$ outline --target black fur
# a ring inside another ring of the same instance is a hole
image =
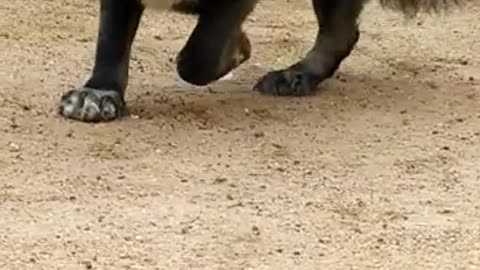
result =
[[[137,0],[100,0],[100,21],[94,69],[90,79],[80,88],[69,91],[62,98],[59,107],[60,114],[66,117],[83,121],[107,121],[116,119],[125,113],[124,93],[128,83],[128,70],[131,46],[135,36],[139,22],[145,7]],[[250,57],[250,43],[240,27],[259,0],[185,0],[174,5],[171,9],[178,12],[198,15],[198,22],[184,47],[177,56],[177,71],[181,78],[193,84],[204,85],[218,79],[242,63]],[[254,90],[270,95],[301,96],[309,94],[315,90],[319,83],[333,75],[341,63],[351,52],[359,38],[357,19],[363,7],[368,0],[312,0],[318,24],[318,33],[312,49],[301,60],[287,68],[267,73],[254,85]],[[382,5],[412,14],[422,10],[429,11],[456,4],[460,0],[379,0]]]
[[[63,95],[59,105],[59,113],[65,117],[87,122],[109,121],[116,119],[125,114],[124,93],[128,83],[128,72],[130,52],[140,20],[145,8],[139,0],[100,0],[100,20],[94,68],[91,76],[83,87],[71,90]],[[242,24],[256,4],[257,0],[237,0],[233,1],[213,0],[185,0],[184,2],[174,5],[171,10],[185,13],[198,15],[198,22],[184,47],[180,52],[177,58],[177,70],[181,78],[188,82],[198,85],[205,85],[222,77],[250,57],[250,43],[241,29]]]

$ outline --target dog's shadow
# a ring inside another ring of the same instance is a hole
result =
[[[225,125],[230,126],[245,122],[245,118],[254,121],[267,120],[287,122],[302,115],[311,113],[320,114],[337,115],[342,118],[355,115],[367,108],[371,108],[381,114],[396,108],[407,108],[426,101],[429,95],[434,95],[438,89],[433,89],[429,83],[408,78],[388,77],[375,77],[370,74],[357,74],[338,72],[335,76],[323,82],[312,95],[303,97],[277,97],[267,96],[251,90],[255,81],[250,74],[239,74],[235,79],[226,81],[219,81],[213,84],[207,89],[195,89],[184,86],[153,87],[146,89],[141,89],[140,93],[135,94],[132,99],[127,101],[130,113],[142,119],[148,119],[154,121],[166,121],[194,123],[198,122],[210,125]]]

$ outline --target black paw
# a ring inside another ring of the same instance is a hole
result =
[[[259,80],[254,87],[253,90],[265,94],[277,96],[305,96],[310,94],[315,91],[317,87],[320,80],[314,75],[310,73],[296,70],[287,69],[285,70],[274,71],[268,73]]]
[[[104,122],[113,120],[118,118],[126,113],[123,99],[118,92],[111,90],[103,90],[88,88],[82,88],[78,89],[72,90],[63,95],[58,108],[61,116],[85,122]]]

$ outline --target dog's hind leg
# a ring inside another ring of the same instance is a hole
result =
[[[342,62],[351,52],[359,37],[357,19],[366,1],[364,0],[312,0],[319,28],[314,46],[302,60],[285,69],[269,72],[259,80],[253,89],[266,94],[282,96],[303,96],[312,93],[322,81],[332,76]]]

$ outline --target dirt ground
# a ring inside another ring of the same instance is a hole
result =
[[[84,82],[91,71],[97,25],[97,0],[14,0],[0,3],[0,269],[223,269],[228,270],[245,269],[480,269],[480,8],[478,4],[444,17],[421,17],[407,24],[399,14],[383,10],[375,3],[369,4],[361,18],[362,37],[354,52],[343,64],[335,77],[323,83],[315,96],[302,98],[279,98],[262,96],[250,91],[257,78],[267,71],[292,64],[309,49],[315,36],[316,24],[308,1],[263,0],[245,26],[253,45],[253,58],[234,73],[233,79],[217,82],[208,90],[182,86],[176,81],[172,60],[185,41],[194,23],[194,18],[148,11],[143,21],[133,52],[127,100],[132,116],[116,122],[96,125],[64,120],[56,115],[56,103],[63,92]]]

